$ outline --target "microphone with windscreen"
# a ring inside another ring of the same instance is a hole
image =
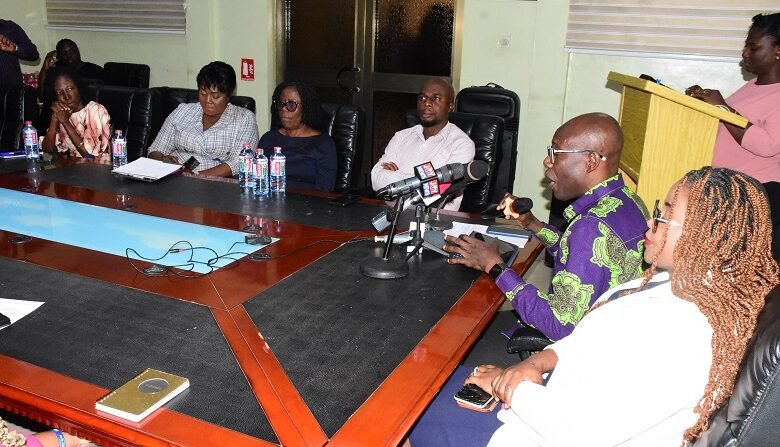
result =
[[[475,160],[465,165],[465,171],[462,179],[456,182],[451,184],[449,188],[445,191],[441,198],[431,204],[431,207],[445,203],[447,199],[451,197],[456,193],[464,189],[470,184],[480,180],[486,176],[490,167],[487,162],[480,160]]]
[[[377,197],[395,197],[399,195],[406,194],[421,187],[425,183],[434,180],[443,183],[448,183],[463,178],[466,171],[466,164],[454,163],[446,165],[433,171],[428,168],[433,166],[429,162],[415,167],[416,176],[392,183],[376,191]]]
[[[521,215],[530,212],[533,206],[533,201],[529,198],[518,198],[511,203],[510,206],[511,211],[517,214]]]

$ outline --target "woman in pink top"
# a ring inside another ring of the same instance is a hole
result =
[[[51,120],[42,144],[43,150],[47,152],[67,153],[71,156],[97,159],[99,161],[109,161],[110,126],[111,121],[108,113],[104,106],[96,102],[91,101],[85,105],[81,95],[82,88],[80,80],[73,70],[67,67],[57,67],[51,75],[54,80],[54,87],[57,100],[51,105],[52,115]]]
[[[780,13],[764,15],[760,14],[753,17],[742,54],[742,66],[747,72],[757,75],[725,100],[718,90],[703,89],[697,85],[687,88],[686,94],[748,118],[749,122],[745,129],[726,123],[720,124],[714,150],[713,166],[730,168],[750,175],[763,183],[769,198],[773,227],[773,254],[776,260],[780,260]]]

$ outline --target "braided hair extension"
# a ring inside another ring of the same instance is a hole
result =
[[[780,281],[778,266],[771,256],[771,229],[769,205],[762,185],[750,176],[727,169],[705,167],[686,174],[679,185],[688,189],[688,203],[681,236],[674,250],[674,266],[671,276],[672,291],[680,298],[694,303],[708,320],[713,329],[712,358],[708,382],[696,409],[699,417],[696,423],[685,431],[684,442],[690,442],[708,427],[710,416],[732,393],[741,362],[744,356],[766,296]]]

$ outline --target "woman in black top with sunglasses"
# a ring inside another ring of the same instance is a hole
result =
[[[317,92],[309,85],[298,82],[284,82],[275,88],[271,109],[272,115],[279,118],[273,120],[272,129],[264,134],[257,145],[264,150],[266,156],[271,157],[274,147],[279,146],[286,157],[286,177],[288,186],[315,189],[323,191],[332,191],[335,187],[337,167],[337,157],[335,144],[330,136],[321,132],[323,117],[323,113]]]

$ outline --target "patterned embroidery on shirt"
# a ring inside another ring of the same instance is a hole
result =
[[[599,183],[591,188],[587,191],[586,191],[584,195],[590,195],[594,193],[597,189],[605,186],[611,181],[615,179],[618,176],[613,176]]]
[[[637,246],[637,250],[626,249],[621,240],[605,223],[599,221],[598,229],[602,236],[596,237],[593,243],[591,262],[601,267],[606,267],[610,272],[609,288],[611,288],[637,278],[641,272],[641,264],[644,244],[642,240]]]
[[[576,325],[582,318],[590,306],[591,298],[594,292],[594,286],[591,284],[583,284],[582,280],[576,275],[561,269],[552,279],[552,293],[546,297],[554,316],[562,325],[571,324]],[[543,299],[545,297],[540,294]]]
[[[521,283],[511,291],[504,292],[506,297],[509,301],[514,301],[514,300],[521,291],[525,288],[526,284],[527,283]]]
[[[539,231],[536,235],[542,242],[547,247],[554,245],[558,242],[559,235],[555,232],[545,227]]]
[[[570,205],[564,209],[563,214],[564,217],[567,221],[573,218],[576,214],[574,210],[572,205]]]
[[[602,219],[606,217],[611,213],[615,212],[623,203],[620,199],[610,196],[603,196],[597,203],[590,211],[595,215]]]
[[[579,215],[571,222],[561,237],[560,244],[560,256],[559,260],[562,265],[566,264],[568,259],[569,253],[568,240],[571,233],[571,229],[582,217],[582,215]]]
[[[637,206],[645,219],[649,219],[650,215],[648,210],[645,205],[642,199],[633,191],[627,187],[622,188],[623,193],[631,199]]]

